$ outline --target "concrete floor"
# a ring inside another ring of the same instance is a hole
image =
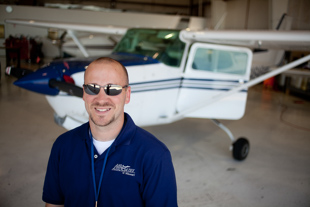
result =
[[[286,207],[310,207],[310,102],[297,97],[286,95],[281,92],[263,89],[262,84],[249,89],[248,103],[245,115],[241,120],[233,121],[222,120],[224,124],[231,129],[236,137],[243,136],[247,137],[251,144],[249,156],[245,161],[239,162],[232,159],[229,149],[230,141],[226,134],[209,120],[201,119],[186,119],[172,124],[144,128],[154,134],[170,148],[173,158],[177,178],[179,206],[184,207],[273,207],[277,206]],[[51,147],[56,137],[66,131],[54,123],[52,110],[43,96],[18,88],[12,84],[15,79],[3,75],[4,71],[2,67],[2,72],[0,91],[0,207],[8,207],[25,206],[34,207],[45,206],[41,199],[43,182],[47,163]]]

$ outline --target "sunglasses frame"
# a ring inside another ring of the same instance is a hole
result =
[[[123,88],[126,88],[130,85],[120,86],[122,85],[113,84],[109,84],[102,86],[97,84],[91,83],[87,84],[83,84],[84,91],[89,95],[98,95],[100,93],[100,89],[103,88],[106,95],[111,96],[116,96],[120,94],[121,94]],[[114,92],[115,89],[115,92],[111,94],[111,87]],[[94,89],[98,90],[98,93],[94,92]],[[93,88],[93,90],[91,89],[89,88]]]

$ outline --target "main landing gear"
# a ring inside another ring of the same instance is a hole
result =
[[[245,159],[247,156],[249,152],[250,145],[248,140],[247,139],[243,137],[239,138],[236,141],[230,130],[220,122],[219,121],[215,119],[211,119],[213,122],[215,124],[226,132],[232,142],[232,144],[230,148],[232,151],[233,158],[240,161]]]

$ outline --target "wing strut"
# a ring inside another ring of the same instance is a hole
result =
[[[166,117],[166,123],[174,122],[183,118],[188,114],[204,107],[209,104],[213,103],[220,100],[221,99],[229,96],[241,90],[246,89],[263,81],[269,78],[277,75],[285,71],[295,67],[301,64],[310,60],[310,55],[308,55],[304,57],[292,62],[265,74],[254,79],[246,83],[236,87],[226,92],[223,92],[213,97],[201,102],[186,110],[180,112],[170,117]]]
[[[72,30],[67,30],[68,35],[72,38],[85,57],[89,57],[89,55],[86,50],[85,48],[81,43]]]

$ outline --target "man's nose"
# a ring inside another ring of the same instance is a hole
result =
[[[104,99],[108,97],[108,96],[105,92],[103,88],[100,88],[100,89],[99,93],[98,93],[96,98],[100,99]]]

